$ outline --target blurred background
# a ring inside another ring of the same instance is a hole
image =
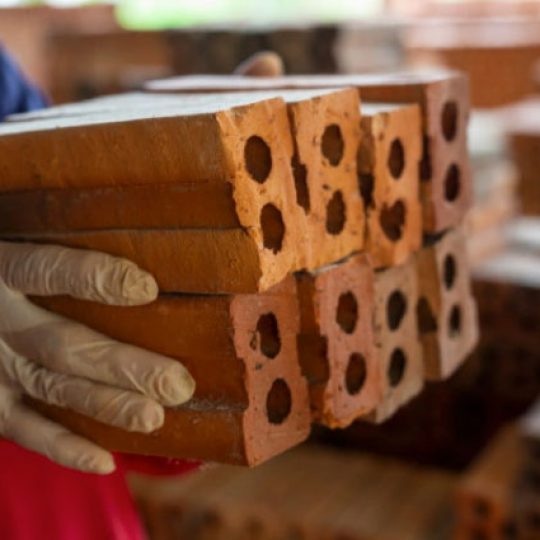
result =
[[[390,540],[434,538],[497,539],[525,538],[540,539],[540,476],[527,460],[516,425],[540,395],[540,187],[540,1],[434,0],[121,0],[115,3],[62,0],[46,2],[0,0],[0,42],[14,55],[30,78],[42,87],[56,104],[136,89],[148,79],[191,73],[229,73],[252,53],[266,48],[280,53],[288,73],[360,73],[436,67],[456,68],[469,74],[473,109],[470,120],[469,143],[475,183],[475,206],[469,218],[469,255],[474,268],[474,288],[480,308],[481,342],[474,355],[450,381],[429,384],[423,394],[380,427],[358,422],[344,431],[318,430],[311,446],[279,458],[252,472],[222,466],[182,481],[133,478],[133,487],[153,539],[186,538],[323,538]]]

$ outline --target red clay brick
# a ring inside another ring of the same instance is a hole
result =
[[[108,448],[133,453],[190,458],[253,465],[296,444],[307,437],[310,427],[310,420],[307,385],[301,374],[296,349],[299,316],[294,278],[289,279],[262,295],[210,296],[164,296],[148,306],[124,308],[79,301],[64,297],[41,297],[32,299],[39,305],[88,325],[109,336],[180,360],[192,374],[197,384],[194,398],[184,406],[166,411],[165,426],[150,435],[134,434],[104,425],[72,412],[51,407],[39,406],[51,417]]]
[[[472,190],[467,148],[466,130],[469,112],[469,98],[467,78],[458,72],[440,70],[422,73],[418,72],[331,76],[301,76],[266,78],[257,78],[226,76],[191,76],[154,81],[147,84],[146,89],[155,92],[222,92],[286,88],[317,88],[345,86],[357,87],[363,102],[416,103],[420,106],[422,114],[423,150],[420,169],[424,232],[430,233],[441,232],[460,223],[472,200]]]
[[[298,338],[298,350],[302,369],[309,383],[312,413],[315,421],[330,427],[344,427],[357,418],[372,411],[381,399],[381,378],[379,358],[376,354],[373,323],[374,303],[374,279],[372,267],[366,255],[355,255],[344,263],[322,269],[318,272],[296,274],[300,301],[301,326]]]
[[[425,363],[426,377],[433,380],[444,379],[451,375],[465,360],[478,342],[478,324],[476,303],[472,295],[469,266],[467,260],[467,245],[464,229],[461,227],[447,233],[433,244],[424,248],[416,255],[419,289],[419,298],[417,306],[418,328],[423,348],[423,354]]]
[[[258,292],[278,282],[295,267],[297,235],[293,181],[288,158],[282,147],[290,136],[286,107],[281,100],[258,100],[237,94],[217,103],[210,98],[168,100],[150,109],[142,108],[136,100],[124,110],[97,111],[86,116],[68,115],[64,117],[13,123],[0,128],[0,149],[5,156],[25,154],[25,160],[3,160],[1,191],[28,191],[28,202],[22,194],[6,196],[1,207],[18,200],[17,212],[6,211],[3,224],[5,236],[36,239],[39,232],[42,240],[103,250],[118,255],[132,256],[150,271],[160,271],[151,265],[157,251],[161,252],[161,272],[176,280],[175,285],[157,277],[163,290],[189,292]],[[208,196],[215,215],[209,217],[210,211],[197,215],[193,208]],[[89,232],[107,211],[111,213],[102,219],[115,231]],[[65,204],[70,193],[58,194],[62,189],[74,190],[74,204]],[[156,186],[153,203],[143,204],[150,188]],[[153,230],[136,231],[125,228],[135,223]],[[188,282],[192,274],[198,274],[199,284]],[[72,232],[73,222],[86,230]],[[124,199],[128,187],[134,187],[133,194]],[[218,275],[204,275],[212,267]],[[51,230],[69,231],[48,236]],[[98,201],[101,194],[105,199],[103,207]],[[6,234],[23,230],[24,235]],[[52,199],[53,208],[45,206]],[[135,204],[131,211],[125,204]],[[123,193],[112,193],[114,187]],[[87,201],[92,198],[93,210]],[[204,214],[210,219],[204,224]]]
[[[358,176],[367,216],[366,250],[370,253],[376,268],[404,263],[409,255],[420,248],[422,240],[422,215],[419,194],[419,165],[421,157],[421,122],[419,108],[415,105],[366,104],[362,108],[361,126],[363,134],[358,153]]]
[[[418,337],[416,319],[416,306],[418,299],[418,281],[414,259],[412,256],[405,264],[377,272],[375,276],[375,335],[377,351],[381,365],[383,390],[382,401],[370,416],[371,421],[381,422],[393,415],[395,411],[419,393],[424,385],[424,369],[421,344]]]
[[[236,142],[233,127],[220,127],[226,134],[215,133],[239,155],[226,172],[207,172],[206,176],[223,174],[222,181],[188,181],[194,173],[182,161],[177,165],[182,171],[173,171],[175,180],[168,177],[169,171],[150,184],[137,173],[129,185],[127,178],[112,185],[93,185],[100,176],[76,185],[57,186],[58,180],[54,175],[45,182],[46,189],[40,189],[26,178],[20,178],[18,191],[0,194],[0,224],[5,232],[33,239],[32,233],[39,232],[44,240],[99,249],[112,249],[114,254],[128,256],[130,244],[139,244],[155,230],[182,229],[180,244],[195,236],[201,260],[213,250],[223,257],[216,265],[224,275],[204,285],[189,285],[190,276],[181,276],[182,269],[168,270],[172,263],[159,262],[155,269],[162,288],[167,291],[206,292],[252,292],[266,288],[276,278],[261,276],[259,289],[248,283],[242,284],[239,270],[253,276],[253,262],[230,263],[232,245],[226,236],[241,233],[243,244],[236,240],[237,249],[253,258],[254,249],[261,253],[261,264],[269,274],[283,272],[283,265],[267,265],[265,259],[287,262],[295,269],[313,269],[343,258],[363,247],[365,220],[362,202],[357,189],[356,154],[360,139],[358,94],[354,89],[293,91],[282,93],[287,102],[288,121],[277,104],[278,93],[261,92],[229,95],[221,105],[251,103],[225,112],[239,125]],[[57,122],[91,129],[91,123],[117,115],[140,117],[177,110],[216,109],[216,100],[207,95],[182,97],[176,95],[126,94],[20,115],[14,124],[24,130]],[[220,140],[204,143],[201,138],[199,151],[215,160],[221,155]],[[132,255],[151,265],[155,255],[147,256],[140,246]],[[166,283],[167,275],[174,275],[182,285]],[[147,124],[132,129],[133,138],[137,128],[144,135]],[[25,181],[36,189],[20,191]],[[294,261],[290,263],[292,244],[295,252]],[[178,244],[162,250],[177,251]],[[233,288],[228,288],[229,279],[235,281]],[[228,270],[235,271],[235,276],[226,276]],[[281,174],[282,166],[289,167],[285,174]],[[124,151],[133,151],[126,142]],[[108,229],[128,229],[121,232]]]

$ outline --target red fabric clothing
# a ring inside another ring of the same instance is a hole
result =
[[[125,472],[129,470],[154,474],[184,473],[197,467],[194,463],[117,455],[117,469],[113,474],[104,476],[83,473],[64,468],[51,462],[43,456],[26,450],[8,441],[0,440],[0,540],[36,540],[41,538],[51,540],[146,540],[145,535],[125,481]]]

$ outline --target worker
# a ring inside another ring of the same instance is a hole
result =
[[[181,405],[191,398],[196,385],[189,373],[178,361],[113,340],[82,325],[41,309],[31,302],[26,296],[66,295],[83,300],[123,306],[142,305],[154,301],[159,290],[153,277],[129,261],[96,252],[52,246],[0,242],[0,540],[142,540],[145,536],[125,481],[126,469],[154,473],[183,473],[198,468],[195,463],[115,455],[41,415],[29,400],[71,409],[106,424],[130,431],[149,433],[159,428],[164,422],[164,407]],[[0,118],[46,106],[46,96],[25,79],[5,50],[0,49]],[[262,54],[242,65],[242,72],[255,75],[276,75],[281,69],[280,59],[271,54]]]

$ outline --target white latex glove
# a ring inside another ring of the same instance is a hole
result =
[[[94,252],[28,244],[15,244],[0,242],[0,436],[40,453],[62,465],[84,471],[104,474],[114,471],[113,456],[100,447],[36,413],[22,402],[21,397],[25,394],[51,404],[71,409],[105,423],[131,431],[150,432],[160,427],[164,420],[163,406],[178,406],[192,397],[195,385],[188,372],[178,361],[129,345],[117,342],[82,325],[46,311],[32,304],[24,295],[69,295],[76,298],[126,306],[149,303],[157,297],[158,289],[154,278],[129,261]]]

